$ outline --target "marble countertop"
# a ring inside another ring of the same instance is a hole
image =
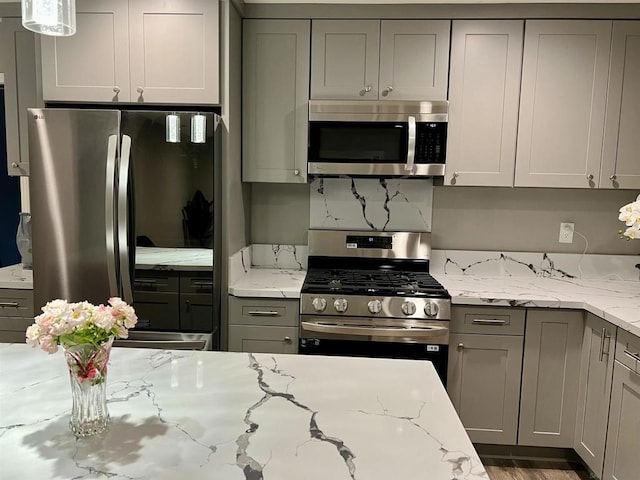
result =
[[[448,290],[452,297],[452,304],[559,308],[576,309],[584,309],[640,337],[640,282],[596,279],[525,277],[506,277],[475,275],[434,274],[435,278]]]
[[[273,268],[260,268],[252,267],[237,281],[229,286],[228,293],[235,296],[242,297],[296,298],[300,298],[300,291],[306,275],[306,270],[277,269]]]
[[[18,264],[11,266],[0,268],[0,288],[15,289],[33,289],[33,274],[32,270],[27,270],[22,268],[22,264]]]
[[[113,348],[106,389],[111,420],[109,431],[99,438],[75,439],[68,427],[71,396],[66,366],[61,351],[51,357],[26,345],[0,344],[0,462],[5,478],[67,479],[71,478],[176,479],[372,480],[392,478],[442,480],[489,479],[431,364],[423,361],[217,352],[192,352]]]
[[[147,270],[171,270],[194,271],[211,271],[213,267],[213,249],[189,248],[170,248],[148,247],[136,247],[136,269]]]

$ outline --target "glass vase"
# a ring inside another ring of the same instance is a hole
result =
[[[92,344],[81,344],[64,347],[64,353],[69,371],[73,404],[69,423],[71,431],[78,437],[85,437],[100,434],[106,431],[108,427],[109,417],[106,401],[107,366],[111,349],[113,338],[97,346]]]

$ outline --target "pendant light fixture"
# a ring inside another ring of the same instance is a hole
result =
[[[191,121],[191,143],[206,143],[206,116],[200,113],[192,114]]]
[[[180,118],[174,111],[166,116],[166,143],[180,143],[180,129],[181,127],[180,122]]]
[[[27,29],[40,34],[54,36],[70,36],[75,34],[76,30],[76,17],[75,0],[22,0],[22,25]]]

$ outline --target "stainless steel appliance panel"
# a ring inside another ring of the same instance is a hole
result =
[[[392,259],[429,260],[431,252],[431,234],[427,232],[374,232],[319,230],[308,230],[308,236],[309,256],[348,257],[357,257],[385,259]],[[391,243],[391,248],[366,248],[366,245],[353,241],[349,242],[350,237],[356,238],[369,238],[374,239],[372,245],[376,243],[375,239],[388,239]]]
[[[28,109],[29,145],[31,168],[30,185],[33,243],[34,281],[34,305],[37,310],[49,300],[61,298],[73,301],[87,300],[97,304],[105,302],[109,295],[119,295],[116,277],[115,253],[117,248],[114,223],[116,159],[120,121],[120,112],[110,110],[76,110]]]

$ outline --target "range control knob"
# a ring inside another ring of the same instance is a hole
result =
[[[439,310],[438,306],[435,302],[429,301],[427,303],[426,301],[424,308],[424,312],[427,316],[432,317],[433,317],[437,315]]]
[[[410,301],[406,301],[402,304],[401,309],[403,313],[404,314],[408,316],[413,315],[416,311],[416,307],[414,302]]]
[[[312,300],[312,305],[315,311],[318,312],[322,312],[326,309],[327,303],[325,299],[321,297],[317,297]]]
[[[379,299],[375,299],[370,301],[369,301],[367,305],[370,313],[375,314],[380,313],[382,309],[382,303]]]
[[[334,301],[334,307],[337,312],[342,313],[346,311],[348,307],[348,302],[345,298],[339,298]]]

